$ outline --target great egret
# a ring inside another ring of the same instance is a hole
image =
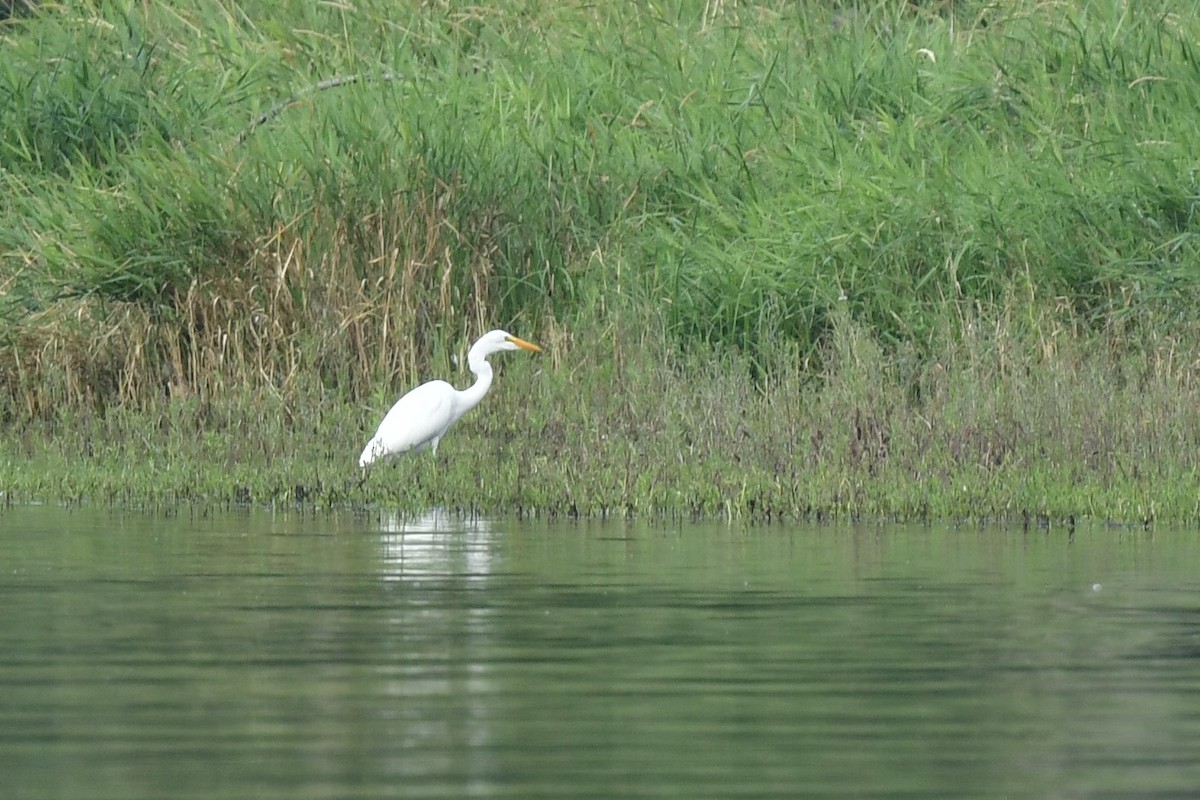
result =
[[[489,389],[493,379],[493,370],[486,358],[495,352],[522,349],[541,353],[541,348],[501,330],[492,330],[474,343],[468,352],[468,366],[477,379],[468,389],[460,391],[445,381],[436,380],[420,385],[400,398],[387,413],[375,434],[362,451],[359,461],[360,467],[365,468],[377,460],[429,448],[435,453],[439,442],[450,426],[478,404]]]

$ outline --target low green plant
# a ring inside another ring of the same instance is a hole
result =
[[[440,503],[585,514],[639,513],[997,517],[1084,514],[1125,519],[1188,515],[1187,410],[1169,402],[1194,391],[1185,364],[1197,347],[1197,13],[1164,2],[1080,4],[744,4],[659,0],[634,7],[550,3],[320,4],[287,2],[45,5],[0,30],[0,404],[8,491],[23,496],[141,496],[214,500]],[[452,368],[471,338],[497,325],[549,342],[546,361],[509,368],[529,397],[487,403],[455,466],[441,471],[408,461],[392,470],[414,480],[357,486],[342,457],[403,387]],[[102,449],[86,477],[67,468],[71,453]],[[331,432],[289,437],[277,420]],[[542,437],[522,438],[523,417]],[[1139,363],[1175,365],[1148,375]],[[1111,395],[1094,415],[1087,399]],[[560,451],[590,454],[563,465]]]

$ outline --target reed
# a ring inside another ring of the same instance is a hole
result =
[[[547,3],[325,4],[264,2],[43,6],[0,27],[0,405],[7,491],[23,496],[155,497],[454,504],[565,512],[1010,517],[1026,514],[1188,519],[1187,405],[1197,344],[1197,138],[1199,13],[1156,0],[1131,11],[1121,3],[751,5],[660,0],[633,6]],[[546,360],[504,367],[525,396],[489,398],[451,468],[398,465],[402,486],[348,484],[344,458],[401,388],[452,369],[471,337],[498,324],[549,344]],[[68,465],[79,448],[91,448],[96,470]]]
[[[1030,324],[1024,307],[993,316],[978,315],[937,339],[930,353],[891,354],[872,332],[846,315],[836,316],[819,372],[797,370],[757,383],[746,380],[754,366],[750,357],[728,350],[682,354],[670,344],[663,318],[647,330],[609,328],[603,335],[580,337],[565,329],[546,329],[549,359],[507,359],[487,400],[448,435],[437,456],[407,458],[376,470],[361,484],[353,460],[386,403],[330,403],[325,389],[304,378],[292,396],[252,394],[233,386],[221,398],[176,397],[147,409],[59,410],[52,417],[9,426],[0,465],[0,490],[9,502],[51,497],[140,506],[247,504],[423,509],[435,505],[465,513],[530,514],[555,517],[734,517],[758,520],[945,520],[1053,527],[1087,520],[1137,524],[1200,522],[1194,432],[1200,424],[1200,389],[1194,377],[1200,352],[1181,348],[1182,336],[1144,338],[1140,358],[1129,357],[1127,342],[1115,347],[1073,335],[1047,311]]]

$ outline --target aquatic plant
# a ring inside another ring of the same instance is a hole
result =
[[[1198,13],[1156,0],[1133,11],[1119,4],[733,4],[659,0],[637,6],[495,3],[406,7],[366,0],[353,5],[276,2],[45,6],[0,28],[0,407],[3,490],[22,496],[173,497],[208,501],[439,502],[584,514],[647,513],[798,515],[1189,517],[1189,412],[1170,398],[1191,398],[1196,337]],[[478,418],[478,457],[458,468],[417,472],[415,480],[351,495],[338,442],[430,372],[450,374],[463,342],[498,324],[549,344],[544,364],[515,366],[528,416]],[[519,419],[543,436],[516,447]],[[505,479],[484,488],[480,471]]]

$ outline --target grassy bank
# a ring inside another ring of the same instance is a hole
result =
[[[7,429],[0,483],[9,502],[45,497],[153,507],[255,503],[369,507],[378,504],[417,510],[435,506],[471,513],[582,517],[660,516],[677,519],[725,516],[756,520],[944,520],[1057,526],[1086,520],[1140,524],[1200,522],[1196,433],[1200,428],[1200,390],[1194,378],[1195,354],[1180,353],[1172,339],[1145,343],[1155,358],[1135,357],[1051,325],[1037,333],[1023,332],[1002,318],[985,320],[935,346],[933,354],[889,354],[868,331],[847,320],[835,326],[820,376],[797,369],[757,388],[747,379],[752,363],[731,351],[697,350],[684,357],[665,347],[662,332],[614,329],[570,343],[570,365],[516,354],[506,358],[491,396],[447,436],[436,457],[426,454],[377,469],[361,485],[353,458],[384,409],[381,404],[332,402],[320,387],[264,397],[237,392],[212,401],[189,397],[146,409],[74,410]],[[565,330],[546,328],[554,347],[564,348]]]
[[[47,9],[0,27],[0,420],[0,489],[7,497],[132,502],[381,502],[544,513],[961,518],[1194,519],[1198,248],[1196,108],[1200,108],[1200,13],[1165,2],[950,4],[845,3],[433,4],[413,9],[367,0],[353,5],[271,2]],[[497,324],[546,345],[545,359],[507,357],[492,397],[445,440],[441,464],[417,458],[355,483],[353,457],[399,390],[433,374],[449,376],[466,340]]]

